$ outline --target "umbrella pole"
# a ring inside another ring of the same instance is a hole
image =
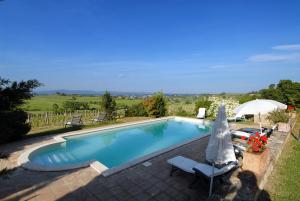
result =
[[[212,174],[210,180],[210,186],[209,193],[209,197],[211,197],[213,188],[213,184],[214,172],[214,165],[216,164],[212,163]]]
[[[262,127],[261,118],[261,114],[259,112],[259,116],[260,126],[260,135],[262,135]]]

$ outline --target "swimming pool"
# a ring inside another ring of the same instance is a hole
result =
[[[166,148],[192,140],[208,134],[210,130],[210,126],[193,121],[185,121],[181,119],[173,119],[163,120],[106,130],[77,135],[67,136],[63,137],[64,141],[62,142],[41,147],[31,152],[28,156],[29,162],[40,170],[59,170],[70,169],[83,166],[92,163],[94,160],[99,162],[109,169],[113,168],[153,153]]]

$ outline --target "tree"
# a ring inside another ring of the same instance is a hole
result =
[[[157,118],[165,116],[167,111],[167,102],[165,97],[163,93],[161,92],[154,94],[153,96],[146,99],[145,99],[143,103],[146,109],[149,116],[155,117]]]
[[[148,116],[148,114],[143,104],[144,103],[140,103],[136,104],[131,105],[133,106],[128,106],[126,107],[125,116],[129,117],[142,116]]]
[[[208,98],[204,97],[202,98],[201,98],[197,101],[195,103],[195,112],[197,115],[199,108],[205,108],[206,110],[207,111],[208,111],[212,103],[212,101],[209,101]]]
[[[300,83],[291,81],[292,80],[280,80],[278,84],[276,85],[273,84],[268,87],[270,88],[264,89],[263,89],[260,91],[262,98],[271,99],[290,105],[294,105],[298,107],[300,107]]]
[[[52,109],[54,113],[58,113],[59,109],[58,103],[57,105],[56,103],[52,105]]]
[[[0,120],[1,118],[0,125],[0,143],[8,142],[11,141],[16,140],[28,133],[31,127],[27,120],[27,113],[20,108],[24,101],[29,99],[33,96],[32,91],[35,88],[39,87],[41,84],[36,80],[32,80],[17,82],[16,81],[12,82],[8,80],[4,79],[0,77]]]
[[[116,109],[116,103],[114,99],[108,91],[105,91],[105,92],[102,97],[102,99],[101,106],[106,113],[107,114],[107,118],[110,120],[114,119],[114,112]]]

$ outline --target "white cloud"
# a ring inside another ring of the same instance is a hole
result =
[[[272,47],[272,49],[277,50],[300,50],[300,44],[290,44],[288,45],[280,45]]]
[[[254,55],[249,57],[248,60],[254,62],[268,62],[285,61],[291,61],[300,60],[300,54],[298,53],[294,53],[296,54],[264,54]]]

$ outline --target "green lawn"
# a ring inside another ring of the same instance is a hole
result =
[[[93,128],[104,126],[117,124],[122,123],[126,123],[135,121],[139,121],[148,119],[152,119],[149,117],[126,117],[124,118],[118,119],[114,121],[112,121],[101,123],[89,124],[78,127],[68,127],[66,128],[62,126],[50,126],[43,128],[39,128],[33,129],[28,133],[26,137],[44,136],[45,135],[57,134],[69,132],[79,130]]]
[[[58,104],[60,108],[61,107],[65,101],[72,101],[72,100],[80,102],[88,102],[91,109],[93,107],[98,109],[100,106],[101,96],[74,96],[76,100],[72,99],[72,95],[61,96],[63,95],[42,95],[40,96],[36,96],[26,102],[23,107],[26,111],[34,112],[43,111],[51,111],[52,109],[52,105],[54,104]],[[130,105],[135,104],[141,102],[141,99],[132,99],[134,100],[128,99],[118,99],[116,100],[117,106],[126,105]]]
[[[266,186],[266,190],[270,193],[271,200],[278,201],[300,201],[300,141],[297,139],[299,135],[300,124],[299,111],[298,116],[297,122],[292,134],[287,142],[279,159],[276,164],[275,168]]]

